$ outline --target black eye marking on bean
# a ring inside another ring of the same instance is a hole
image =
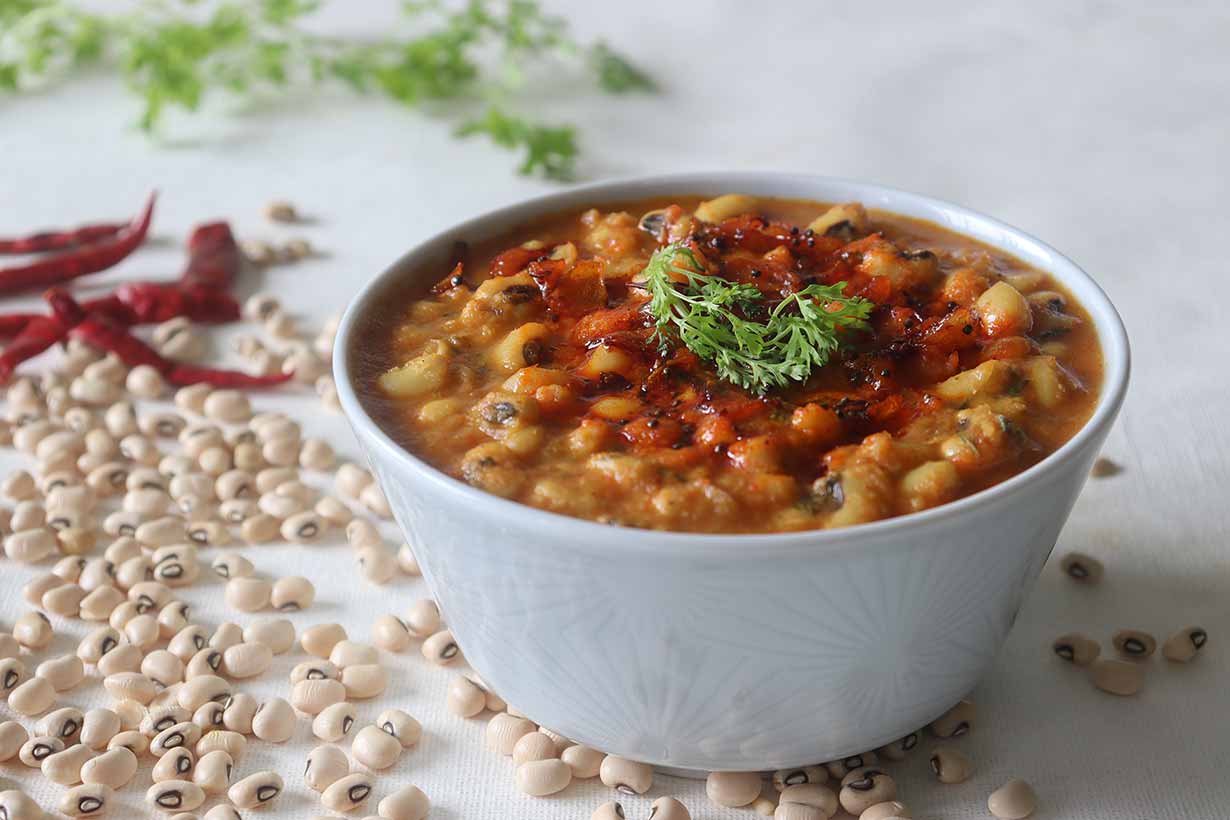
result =
[[[342,730],[343,734],[348,733],[354,722],[353,718],[349,716],[343,717],[342,726]]]
[[[85,813],[96,811],[103,807],[103,801],[98,798],[92,797],[83,797],[78,802],[78,810]]]
[[[179,808],[182,804],[182,794],[177,790],[160,793],[155,800],[156,805],[166,808]]]
[[[796,785],[806,783],[808,782],[808,776],[806,772],[802,770],[796,770],[787,774],[782,781],[785,785]]]
[[[1078,579],[1087,579],[1089,576],[1089,571],[1084,565],[1078,562],[1072,562],[1068,568],[1068,574],[1072,577]]]
[[[4,689],[11,689],[16,686],[19,676],[15,670],[10,669],[5,673],[4,680]]]
[[[1123,643],[1124,652],[1134,655],[1144,654],[1148,649],[1143,642],[1136,638],[1126,638]]]
[[[370,786],[366,784],[357,784],[349,789],[347,793],[350,801],[354,803],[360,802],[367,797],[371,790]]]
[[[1203,648],[1206,643],[1207,643],[1208,635],[1206,631],[1202,629],[1192,630],[1190,637],[1190,642],[1198,649]]]
[[[916,747],[920,736],[916,732],[908,735],[902,740],[901,745],[902,749],[908,751]]]
[[[273,785],[265,785],[258,788],[256,794],[258,801],[265,802],[274,798],[280,792],[279,788]]]
[[[1075,652],[1074,645],[1064,643],[1062,644],[1057,644],[1054,648],[1055,654],[1061,658],[1070,661],[1074,660]]]
[[[185,756],[179,759],[176,763],[177,772],[181,774],[186,773],[191,767],[191,763],[188,758]]]
[[[942,767],[940,759],[938,755],[932,755],[929,760],[930,767],[936,776],[940,776]]]

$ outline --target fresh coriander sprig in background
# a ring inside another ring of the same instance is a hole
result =
[[[770,310],[764,323],[746,317],[763,313],[761,292],[755,286],[704,274],[700,260],[691,249],[677,242],[657,250],[641,274],[650,297],[649,309],[656,322],[655,335],[661,347],[668,348],[674,337],[697,356],[714,364],[719,377],[762,396],[767,390],[807,379],[813,370],[826,364],[843,342],[838,328],[863,329],[874,304],[865,299],[844,296],[845,282],[828,285],[810,285],[784,299]]]
[[[513,114],[500,102],[523,77],[529,63],[554,56],[592,73],[601,89],[612,94],[654,89],[651,79],[603,43],[584,45],[570,37],[566,20],[546,14],[535,0],[469,0],[459,7],[430,0],[402,3],[406,33],[365,40],[328,37],[307,30],[299,25],[322,5],[322,0],[263,0],[200,3],[189,0],[142,0],[134,11],[119,15],[95,14],[68,0],[0,0],[0,91],[32,90],[86,67],[115,67],[142,102],[141,129],[154,131],[170,107],[196,112],[205,99],[220,92],[243,96],[264,90],[333,82],[365,94],[379,94],[410,107],[421,108],[432,101],[453,101],[481,112],[467,117],[456,130],[457,135],[485,134],[501,146],[523,151],[520,171],[562,180],[572,175],[578,153],[576,130],[572,125],[548,126]]]

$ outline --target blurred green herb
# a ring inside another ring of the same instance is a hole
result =
[[[434,101],[456,102],[464,112],[456,135],[486,134],[498,145],[522,152],[520,171],[563,180],[572,175],[579,149],[573,126],[548,126],[508,112],[506,102],[534,62],[557,58],[591,71],[599,87],[610,94],[654,90],[653,80],[603,43],[584,45],[571,38],[566,20],[546,14],[536,0],[468,0],[457,8],[439,0],[406,0],[401,4],[406,31],[367,41],[322,35],[300,25],[322,5],[321,0],[227,0],[201,3],[196,0],[142,0],[135,11],[122,15],[94,14],[67,0],[0,0],[0,91],[31,91],[88,66],[115,67],[141,102],[140,128],[155,131],[169,109],[195,111],[216,91],[244,96],[294,85],[337,83],[358,93],[382,95],[406,106],[421,108]]]

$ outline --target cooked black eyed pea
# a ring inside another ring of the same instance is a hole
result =
[[[1079,633],[1068,633],[1057,638],[1052,645],[1052,651],[1058,657],[1079,666],[1087,666],[1097,659],[1100,654],[1101,648],[1099,642]]]
[[[617,802],[611,801],[600,805],[592,814],[590,820],[625,820],[626,816],[622,805]]]
[[[1032,815],[1037,806],[1037,797],[1032,787],[1024,781],[1019,779],[1012,779],[991,794],[988,799],[988,809],[992,815],[1001,820],[1021,820]]]
[[[197,762],[192,774],[192,780],[197,785],[207,794],[224,794],[230,786],[230,777],[233,770],[233,761],[229,754],[222,750],[215,750],[201,757]]]
[[[104,752],[84,763],[81,770],[82,783],[102,785],[118,790],[128,784],[136,774],[138,767],[137,756],[128,748],[116,748]]]
[[[1162,655],[1169,661],[1185,663],[1194,658],[1206,645],[1208,638],[1208,633],[1204,628],[1197,626],[1189,626],[1177,632],[1166,640],[1162,647]]]
[[[1102,563],[1093,557],[1077,552],[1072,552],[1063,557],[1060,565],[1062,570],[1073,580],[1079,583],[1091,585],[1099,583],[1103,576],[1104,570]]]
[[[147,790],[146,799],[151,805],[168,812],[190,811],[199,807],[205,801],[205,795],[202,789],[193,783],[185,780],[169,780],[155,784]]]
[[[159,757],[176,748],[187,748],[193,746],[200,738],[202,733],[201,728],[191,721],[185,721],[174,725],[161,731],[151,740],[150,751],[154,756]]]
[[[567,787],[571,781],[571,770],[562,760],[552,758],[550,759],[528,761],[517,766],[515,774],[517,786],[523,793],[533,796],[542,797],[558,793]]]
[[[975,717],[975,706],[973,702],[968,700],[962,700],[948,711],[932,722],[928,727],[932,734],[940,738],[953,738],[962,736],[968,733],[972,727]]]
[[[365,726],[356,734],[352,743],[351,753],[355,760],[367,767],[377,771],[386,769],[396,763],[402,753],[402,745],[396,738],[375,726]]]
[[[51,755],[64,750],[65,746],[64,742],[58,738],[39,736],[34,736],[28,738],[21,746],[18,753],[19,760],[25,765],[32,768],[37,768],[41,766],[43,760]]]
[[[947,784],[955,784],[964,782],[972,775],[973,763],[964,755],[955,749],[947,747],[939,747],[933,751],[929,759],[929,765],[934,775],[939,782]]]
[[[874,765],[879,760],[874,752],[866,752],[861,754],[849,756],[843,759],[826,763],[825,767],[831,777],[837,780],[844,778],[850,771]]]
[[[287,741],[293,733],[295,724],[295,716],[291,705],[284,699],[275,697],[261,704],[254,715],[252,726],[254,735],[259,739],[274,743],[279,743]]]
[[[281,793],[283,786],[283,780],[278,774],[272,771],[261,771],[246,777],[232,785],[227,792],[227,797],[232,804],[238,808],[252,808],[266,804],[274,799]]]
[[[898,740],[877,749],[876,753],[879,758],[888,760],[897,761],[903,760],[917,747],[920,737],[919,732],[912,732]]]
[[[41,771],[45,778],[57,784],[67,786],[76,784],[81,782],[81,771],[84,764],[96,754],[92,750],[78,744],[53,753],[45,757],[40,764]]]
[[[386,820],[424,820],[428,815],[430,808],[430,802],[428,798],[418,787],[411,785],[398,790],[382,799],[378,806],[378,815]]]
[[[353,773],[340,778],[325,789],[321,797],[322,805],[331,810],[341,812],[353,811],[365,803],[370,796],[373,786],[373,781],[368,775],[360,773]]]
[[[599,774],[601,782],[609,787],[626,794],[645,794],[653,784],[653,772],[651,766],[609,754],[601,764]],[[493,720],[498,719],[501,715],[497,715]]]
[[[708,775],[706,782],[706,793],[710,800],[718,805],[726,807],[742,807],[750,804],[759,796],[761,789],[761,776],[755,772],[715,772]]]
[[[828,778],[827,770],[820,766],[809,766],[775,771],[771,777],[772,786],[779,792],[789,786],[811,783],[825,783]]]
[[[356,709],[353,704],[342,702],[325,707],[312,721],[312,731],[316,737],[327,742],[337,742],[347,735],[353,726],[357,713]]]
[[[69,789],[60,800],[57,808],[59,812],[69,817],[91,817],[101,815],[107,811],[114,796],[112,788],[101,784],[85,784]]]
[[[301,576],[289,576],[277,580],[272,586],[270,602],[274,609],[284,612],[296,612],[306,609],[313,604],[315,596],[315,587],[308,579]]]
[[[1141,660],[1152,656],[1156,649],[1157,645],[1156,639],[1148,633],[1137,630],[1119,630],[1113,635],[1112,642],[1117,651],[1122,655],[1132,659]]]
[[[410,748],[416,746],[422,735],[422,728],[420,723],[411,715],[401,709],[386,709],[377,716],[375,725],[388,734],[398,739],[403,748]]]
[[[349,773],[349,762],[344,752],[334,746],[323,745],[315,748],[308,755],[303,775],[305,783],[314,791],[322,792],[335,782]]]
[[[825,820],[834,816],[838,810],[838,796],[829,788],[818,783],[810,783],[789,786],[779,794],[779,804],[774,814],[775,820]]]
[[[69,745],[77,742],[85,716],[80,710],[73,707],[64,707],[50,712],[38,721],[34,729],[37,735],[57,737]]]
[[[457,662],[461,657],[460,648],[455,641],[450,630],[440,630],[426,639],[421,646],[421,651],[424,657],[435,665],[444,666]]]
[[[189,749],[180,747],[168,751],[154,764],[151,775],[155,783],[178,780],[184,780],[191,777],[195,763],[195,756]]]
[[[1120,696],[1128,696],[1136,694],[1143,684],[1143,673],[1141,665],[1132,662],[1109,659],[1100,659],[1090,664],[1090,678],[1095,687],[1103,691]]]
[[[892,800],[896,797],[897,791],[895,781],[884,771],[873,768],[865,768],[852,771],[843,778],[841,791],[838,796],[841,806],[848,812],[856,816],[873,805]]]

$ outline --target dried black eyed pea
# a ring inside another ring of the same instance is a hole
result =
[[[514,764],[518,765],[532,761],[558,758],[554,742],[549,736],[539,730],[525,735],[518,740],[514,747],[512,756]]]
[[[27,678],[27,671],[24,663],[15,657],[0,659],[0,698],[8,698],[14,690],[18,688]],[[54,687],[51,688],[54,694]]]
[[[611,801],[600,805],[592,814],[590,820],[625,820],[625,813],[622,805],[617,802]]]
[[[706,793],[710,800],[718,805],[726,807],[742,807],[750,804],[759,796],[761,789],[761,776],[755,772],[715,772],[708,775],[706,782]]]
[[[434,600],[425,597],[414,602],[407,611],[404,621],[410,632],[415,636],[421,638],[426,638],[436,633],[439,629],[442,622],[439,610]]]
[[[1033,814],[1037,806],[1037,797],[1031,786],[1023,780],[1017,779],[1012,779],[996,790],[989,796],[987,805],[990,813],[1000,820],[1021,820]]]
[[[911,752],[917,747],[920,737],[919,732],[912,732],[898,740],[877,749],[876,753],[879,758],[894,761],[904,760],[907,756]]]
[[[387,614],[378,617],[373,623],[372,630],[373,642],[377,647],[393,652],[400,652],[406,649],[411,643],[411,635],[407,624],[396,616]]]
[[[37,735],[57,737],[69,745],[77,742],[84,720],[84,715],[80,710],[73,707],[65,707],[49,712],[35,724],[35,731]]]
[[[304,651],[319,658],[328,658],[338,643],[347,639],[347,633],[341,625],[335,624],[320,624],[307,628],[300,636],[300,643]]]
[[[846,776],[850,771],[874,765],[879,760],[875,752],[866,752],[861,754],[851,756],[824,764],[827,771],[832,778],[840,780]]]
[[[455,715],[466,718],[475,717],[486,709],[486,691],[464,676],[459,675],[450,682],[446,695],[446,707]]]
[[[1137,630],[1120,630],[1115,633],[1112,639],[1112,644],[1120,654],[1131,659],[1138,660],[1148,659],[1155,652],[1157,645],[1156,639],[1148,633]]]
[[[240,611],[249,613],[259,611],[268,606],[272,592],[271,584],[267,580],[251,577],[232,578],[227,582],[224,594],[227,604]]]
[[[649,820],[691,820],[691,814],[683,803],[672,797],[659,797],[651,805]]]
[[[222,716],[223,724],[227,730],[244,734],[250,734],[252,730],[252,720],[259,706],[254,697],[246,693],[235,693],[223,702],[223,711]]]
[[[541,797],[558,793],[567,787],[571,781],[571,770],[563,761],[553,758],[526,762],[517,766],[515,776],[518,788],[525,794]]]
[[[355,810],[364,804],[370,796],[373,786],[373,781],[368,775],[360,773],[352,773],[338,779],[324,790],[321,797],[322,804],[328,809],[344,813]]]
[[[327,742],[335,742],[340,740],[348,734],[354,724],[357,713],[353,704],[341,702],[326,707],[318,713],[312,722],[312,733],[318,738]]]
[[[0,812],[3,812],[2,816],[8,820],[43,820],[45,815],[40,805],[34,800],[19,790],[11,789],[0,792]]]
[[[1186,663],[1195,657],[1207,644],[1208,634],[1204,628],[1197,626],[1189,626],[1177,632],[1166,640],[1162,647],[1162,654],[1168,661]]]
[[[602,760],[606,755],[588,746],[578,744],[568,746],[560,751],[560,758],[572,769],[572,776],[574,780],[589,779],[599,775]]]
[[[87,784],[77,786],[68,790],[58,803],[58,810],[63,814],[69,817],[91,817],[101,815],[107,811],[113,798],[113,791],[109,786],[98,784]]]
[[[1132,662],[1110,659],[1100,659],[1090,664],[1090,677],[1094,686],[1102,691],[1121,696],[1128,696],[1136,694],[1143,684],[1143,673],[1141,665]]]
[[[228,552],[217,556],[211,564],[211,568],[216,575],[225,579],[248,577],[254,572],[254,566],[248,559],[238,553]]]
[[[829,788],[818,783],[810,783],[789,786],[779,794],[779,805],[773,816],[779,820],[807,820],[811,818],[818,818],[822,820],[833,817],[838,811],[838,796]]]
[[[963,700],[929,724],[928,728],[934,736],[941,738],[953,738],[962,736],[968,733],[972,727],[975,717],[975,706],[973,702],[968,700]]]
[[[0,762],[8,761],[18,754],[24,744],[28,741],[29,737],[24,727],[16,721],[10,721],[0,722]]]
[[[867,809],[859,816],[858,820],[909,820],[912,816],[909,810],[903,803],[893,800],[873,805]]]
[[[40,677],[32,677],[16,685],[8,695],[8,704],[11,710],[18,714],[29,717],[41,714],[51,708],[55,704],[56,694],[50,683]],[[6,671],[5,678],[9,677]]]
[[[347,699],[365,699],[374,697],[384,692],[388,685],[388,672],[382,665],[373,663],[350,665],[342,669],[342,675],[341,679]]]
[[[1078,633],[1068,633],[1057,638],[1052,645],[1052,651],[1058,657],[1079,666],[1087,666],[1097,659],[1100,654],[1101,648],[1097,641]]]
[[[36,669],[36,675],[49,681],[57,692],[69,691],[77,686],[84,678],[84,665],[81,659],[74,655],[65,655],[42,662]]]
[[[934,775],[939,782],[947,784],[955,784],[965,782],[972,774],[973,764],[967,757],[957,750],[949,747],[939,747],[933,751],[929,759],[929,765]]]
[[[244,642],[244,630],[238,624],[231,622],[224,622],[218,626],[210,637],[208,644],[211,648],[223,651],[231,646]]]
[[[18,753],[19,760],[25,765],[32,768],[38,768],[46,758],[65,749],[65,745],[63,741],[57,738],[40,736],[36,735],[28,738],[21,746]]]
[[[326,679],[341,680],[341,669],[329,661],[316,660],[302,662],[293,667],[289,676],[289,680],[292,685],[305,680],[317,680]]]
[[[152,738],[165,730],[190,720],[191,712],[173,703],[148,708],[140,722],[139,727],[140,731]]]
[[[227,648],[223,654],[223,669],[229,677],[240,679],[256,677],[266,672],[273,660],[273,653],[267,645],[260,643],[248,643],[244,642]]]
[[[428,815],[430,808],[430,802],[426,795],[416,786],[411,785],[398,790],[382,799],[378,806],[378,815],[386,820],[424,820]]]
[[[199,707],[192,715],[192,722],[201,728],[202,733],[225,727],[224,720],[225,704],[212,701]]]
[[[190,811],[201,806],[205,799],[205,795],[202,789],[190,781],[182,780],[169,780],[154,784],[148,789],[146,795],[147,802],[164,811]]]
[[[280,533],[285,540],[295,543],[310,543],[319,540],[328,527],[325,520],[311,510],[306,510],[292,515],[281,523]]]
[[[283,780],[278,774],[272,771],[261,771],[248,776],[235,783],[227,792],[227,796],[230,802],[238,808],[253,808],[267,804],[279,795],[283,788]]]
[[[231,695],[231,686],[226,680],[214,675],[202,675],[186,682],[176,691],[176,702],[184,709],[191,713],[205,703],[211,701],[225,702]]]
[[[1077,552],[1073,552],[1064,556],[1061,561],[1061,569],[1073,580],[1079,583],[1091,585],[1099,583],[1103,577],[1104,571],[1102,563],[1093,557]]]
[[[410,748],[416,746],[422,737],[422,727],[418,720],[403,710],[397,709],[386,709],[376,716],[375,725],[388,734],[398,739],[403,748]]]
[[[269,647],[274,655],[284,654],[294,645],[295,635],[295,629],[293,623],[285,618],[262,618],[252,622],[243,631],[243,640],[250,643],[262,643]]]
[[[653,784],[653,772],[651,766],[609,754],[600,765],[599,777],[604,785],[626,794],[645,794]],[[499,715],[492,719],[498,719]]]
[[[771,777],[772,786],[779,792],[789,786],[811,783],[825,783],[828,778],[827,770],[820,766],[809,766],[775,771]]]
[[[200,677],[217,675],[223,670],[224,652],[208,647],[195,653],[185,666],[185,680],[190,680]]]
[[[530,720],[504,713],[496,714],[488,723],[485,732],[485,741],[488,748],[505,756],[511,756],[517,742],[525,735],[535,731],[537,727]]]
[[[455,641],[450,630],[440,630],[426,639],[421,646],[421,652],[426,659],[439,666],[445,666],[457,662],[461,657],[460,648]]]
[[[233,760],[238,761],[243,755],[246,749],[247,743],[245,736],[237,732],[228,730],[215,730],[202,736],[196,747],[196,753],[199,758],[217,750],[225,751]]]
[[[334,746],[323,745],[315,748],[308,754],[303,775],[306,785],[315,791],[322,792],[335,782],[349,773],[349,762],[344,752]]]
[[[884,771],[874,768],[865,768],[852,771],[843,778],[841,791],[838,796],[841,806],[848,812],[856,816],[860,814],[872,805],[892,800],[896,797],[897,791],[895,781]]]
[[[94,751],[78,744],[70,746],[60,751],[52,753],[44,758],[40,765],[43,776],[49,780],[60,785],[68,786],[81,782],[81,769],[85,762],[95,756]]]
[[[138,767],[137,756],[128,748],[116,748],[103,752],[82,765],[81,776],[83,783],[104,785],[117,790],[128,784],[136,774]]]
[[[13,626],[11,632],[13,636],[23,647],[33,650],[45,648],[55,636],[55,632],[47,616],[40,612],[27,612],[18,617]]]
[[[281,698],[273,698],[261,704],[254,715],[252,725],[254,735],[259,739],[274,743],[279,743],[287,741],[293,733],[295,725],[295,716],[291,705],[285,700]]]
[[[328,656],[331,663],[342,669],[348,666],[364,664],[375,664],[379,662],[379,654],[375,648],[363,643],[346,639],[337,642],[333,647]]]
[[[151,775],[153,782],[157,783],[173,780],[187,779],[191,776],[195,763],[195,758],[193,752],[183,747],[170,750],[161,756],[152,768]]]
[[[202,732],[201,728],[191,721],[184,721],[162,730],[151,740],[150,751],[155,757],[160,757],[174,749],[181,748],[190,748],[200,739]]]
[[[351,753],[355,760],[368,768],[379,771],[388,768],[397,762],[403,749],[401,743],[394,737],[375,726],[364,726],[354,737],[351,748]]]
[[[325,708],[344,702],[347,696],[347,689],[340,681],[329,678],[321,679],[305,679],[293,684],[290,702],[296,710],[310,716],[318,716]]]
[[[148,738],[136,730],[126,730],[118,733],[107,742],[107,750],[118,748],[126,748],[139,757],[148,750]]]

